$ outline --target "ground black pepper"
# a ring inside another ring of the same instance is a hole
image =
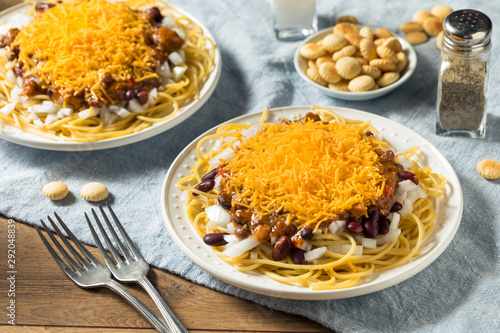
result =
[[[452,56],[442,60],[448,62],[447,66],[442,70],[441,77],[441,98],[439,104],[439,120],[442,128],[447,129],[480,129],[485,112],[485,104],[486,100],[485,89],[487,74],[487,63],[481,58],[461,58]]]

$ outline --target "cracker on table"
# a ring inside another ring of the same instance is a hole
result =
[[[486,159],[481,161],[477,164],[477,170],[480,175],[487,179],[496,179],[500,178],[500,162],[495,160],[490,159]]]
[[[416,11],[413,15],[413,21],[418,23],[423,24],[424,20],[429,17],[433,17],[433,15],[428,11],[422,10],[418,10],[420,11]]]
[[[454,11],[453,10],[450,6],[443,4],[439,4],[433,6],[430,11],[431,14],[442,21],[450,14]]]
[[[67,185],[59,181],[54,181],[44,185],[44,186],[42,190],[45,196],[50,199],[53,200],[60,200],[66,197],[69,192]]]
[[[409,21],[411,22],[406,22],[400,25],[400,31],[407,33],[415,31],[422,31],[423,29],[422,24],[417,22]]]
[[[422,25],[424,30],[429,36],[433,37],[437,35],[443,29],[442,25],[442,21],[435,17],[430,17],[426,19],[425,19]]]
[[[95,202],[103,200],[107,198],[109,194],[109,190],[108,189],[104,184],[97,182],[90,182],[83,186],[80,191],[80,195],[84,200]]]
[[[423,43],[427,41],[428,39],[427,33],[415,31],[409,33],[404,37],[406,41],[408,41],[411,45],[415,45]]]

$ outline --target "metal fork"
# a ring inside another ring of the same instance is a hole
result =
[[[127,249],[123,244],[111,224],[102,206],[99,206],[101,213],[108,228],[119,250],[119,254],[114,247],[94,209],[91,210],[94,218],[105,241],[116,263],[113,262],[104,248],[87,214],[85,213],[86,219],[98,248],[99,249],[106,264],[116,279],[123,282],[135,282],[142,286],[148,293],[155,303],[166,321],[167,325],[173,332],[182,333],[188,333],[187,329],[183,326],[162,298],[146,276],[150,267],[133,243],[109,204],[106,204],[109,210],[115,223],[127,246]]]
[[[127,290],[124,286],[112,279],[110,271],[100,262],[78,241],[74,235],[58,215],[54,213],[57,220],[66,232],[69,237],[85,257],[85,259],[81,256],[66,238],[49,215],[47,217],[50,223],[67,248],[71,252],[78,262],[78,263],[72,258],[57,239],[56,239],[43,220],[41,220],[43,227],[60,252],[71,266],[71,268],[64,262],[44,236],[38,226],[35,227],[40,237],[52,256],[56,262],[71,280],[77,285],[82,288],[90,288],[105,287],[115,292],[121,296],[137,310],[160,332],[171,332],[165,325],[163,319],[154,312],[135,296]]]

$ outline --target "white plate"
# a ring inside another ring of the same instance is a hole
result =
[[[293,286],[277,282],[261,274],[253,272],[239,272],[229,264],[220,259],[210,246],[206,245],[198,235],[186,216],[183,203],[180,199],[181,193],[176,184],[179,179],[188,175],[198,159],[195,146],[201,137],[215,132],[215,128],[205,133],[190,144],[183,150],[172,164],[165,177],[162,190],[161,205],[162,214],[166,228],[177,245],[194,263],[214,276],[235,286],[258,293],[281,298],[317,300],[346,298],[371,293],[394,285],[416,274],[433,262],[447,247],[457,231],[462,216],[463,200],[460,182],[453,168],[442,154],[427,140],[406,127],[386,118],[365,112],[346,108],[329,107],[344,117],[353,119],[370,120],[372,124],[389,144],[399,153],[417,145],[425,156],[422,164],[431,167],[433,171],[445,176],[448,181],[446,198],[435,201],[438,217],[434,231],[424,242],[420,250],[421,255],[403,266],[378,274],[374,274],[355,287],[339,290],[311,290],[306,287]],[[299,111],[303,116],[310,111],[309,107],[287,107],[269,110],[268,121],[279,122],[282,116],[293,120]],[[261,117],[261,113],[240,116],[230,121],[234,123],[257,124]],[[207,140],[201,147],[209,150],[214,140]]]
[[[3,125],[0,131],[0,138],[12,142],[26,146],[48,150],[71,151],[84,151],[105,149],[122,146],[144,140],[161,133],[179,124],[200,109],[207,101],[215,89],[219,79],[221,71],[221,56],[219,48],[216,47],[214,63],[214,68],[201,88],[198,99],[180,108],[174,117],[163,122],[153,123],[153,125],[141,131],[120,137],[91,142],[74,142],[56,141],[39,137],[29,133],[24,132],[11,126]],[[0,13],[0,22],[6,22],[10,16],[19,13],[24,13],[30,7],[25,4],[19,4],[8,9]],[[215,41],[212,35],[206,27],[194,17],[190,14],[174,6],[170,5],[176,10],[190,19],[195,23],[202,28],[204,35]]]
[[[408,63],[399,80],[389,86],[366,92],[350,92],[336,91],[320,85],[308,78],[306,74],[307,66],[307,59],[303,58],[299,53],[300,49],[304,44],[317,42],[332,32],[332,28],[328,28],[322,30],[306,39],[297,49],[294,58],[294,66],[299,75],[307,82],[318,89],[331,96],[338,99],[356,101],[366,100],[376,98],[384,95],[394,90],[408,80],[414,72],[417,65],[417,56],[412,46],[407,41],[400,37],[395,35],[399,40],[408,59]]]

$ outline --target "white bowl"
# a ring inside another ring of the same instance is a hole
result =
[[[297,49],[294,58],[295,69],[304,80],[313,86],[331,96],[338,99],[355,101],[366,100],[376,98],[386,94],[392,91],[407,81],[414,72],[417,64],[417,56],[412,46],[407,41],[400,37],[395,35],[399,40],[408,59],[408,63],[401,75],[400,79],[391,85],[374,90],[363,92],[352,92],[336,91],[320,85],[311,80],[306,74],[308,60],[302,57],[299,53],[300,49],[304,44],[317,42],[333,31],[331,27],[322,30],[306,39]]]

